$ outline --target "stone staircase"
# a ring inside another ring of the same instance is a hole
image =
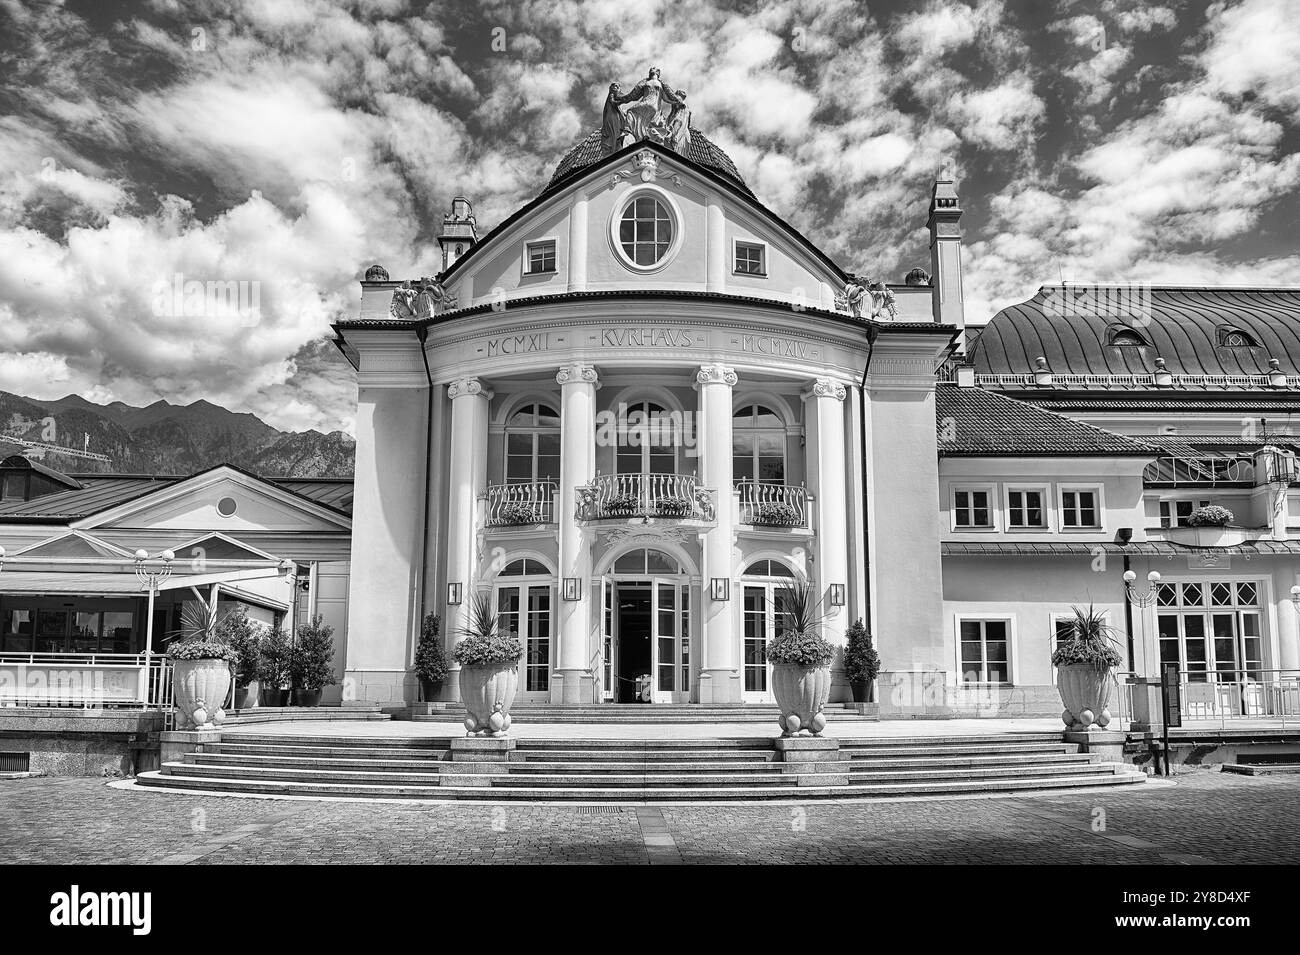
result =
[[[793,763],[772,739],[517,739],[495,764],[452,760],[487,758],[450,749],[447,738],[336,737],[259,734],[241,731],[136,778],[138,786],[195,792],[362,799],[406,799],[601,803],[658,801],[691,802],[844,799],[1054,790],[1134,784],[1145,781],[1145,775],[1122,764],[1096,762],[1054,734],[842,739],[836,762]]]
[[[701,704],[610,704],[576,705],[516,702],[510,709],[512,719],[519,722],[565,724],[593,723],[632,724],[771,723],[776,726],[779,712],[774,704],[713,705]],[[823,710],[829,722],[846,721],[876,720],[875,705],[868,705],[868,714],[859,713],[856,704],[830,703]],[[449,704],[446,709],[415,715],[410,718],[418,722],[461,723],[466,716],[460,704]]]

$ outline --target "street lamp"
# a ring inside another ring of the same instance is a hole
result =
[[[1290,588],[1290,600],[1300,609],[1300,585],[1296,585]],[[3,549],[0,547],[0,558],[3,558]]]
[[[1133,584],[1138,576],[1133,570],[1126,570],[1123,575],[1124,587],[1129,600],[1140,607],[1150,606],[1155,600],[1158,585],[1161,579],[1161,574],[1157,571],[1151,571],[1147,576],[1149,586],[1143,593],[1134,589]]]
[[[148,605],[146,625],[146,636],[145,659],[146,674],[150,673],[151,663],[154,610],[155,595],[161,582],[172,574],[172,562],[176,555],[170,550],[164,550],[159,555],[162,564],[148,562],[148,552],[143,548],[137,550],[134,555],[134,571],[143,588],[148,590]]]

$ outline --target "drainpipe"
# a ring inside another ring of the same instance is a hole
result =
[[[432,418],[434,411],[434,387],[425,347],[428,331],[427,324],[422,323],[415,328],[416,339],[419,343],[427,381],[429,385],[426,405],[425,464],[425,473],[423,485],[423,504],[421,554],[421,565],[419,579],[419,587],[417,627],[417,644],[423,633],[423,622],[426,612],[425,604],[426,596],[424,586],[428,573],[428,561],[430,549],[429,535],[430,511],[429,498],[432,476],[431,448],[432,436]]]
[[[864,472],[862,484],[862,509],[865,553],[861,555],[865,574],[863,615],[874,645],[876,636],[871,631],[871,615],[873,603],[870,551],[867,541],[870,535],[870,529],[868,503],[868,483]],[[860,440],[864,459],[857,464],[865,470],[868,436],[868,407],[869,399],[867,385],[870,365],[874,354],[874,345],[879,333],[878,328],[873,324],[867,327],[867,339],[868,351],[861,381],[861,391],[863,402]]]

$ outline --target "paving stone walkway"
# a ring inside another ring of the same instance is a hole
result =
[[[1178,777],[1175,784],[1084,794],[806,805],[610,807],[339,803],[163,794],[112,788],[99,778],[40,778],[0,781],[0,865],[16,863],[423,863],[460,862],[677,864],[682,863],[1294,863],[1300,861],[1300,778],[1246,777],[1203,771]]]

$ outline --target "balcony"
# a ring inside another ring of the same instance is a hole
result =
[[[554,503],[558,486],[553,482],[490,485],[487,492],[487,508],[486,527],[524,526],[553,523],[555,519]]]
[[[1143,472],[1143,482],[1146,487],[1247,488],[1255,486],[1256,464],[1252,457],[1220,456],[1186,457],[1164,456],[1149,464]]]
[[[591,485],[577,489],[576,511],[579,521],[625,518],[662,518],[676,520],[714,520],[716,511],[713,489],[701,487],[694,475],[642,473],[633,474],[597,475]]]
[[[808,526],[808,508],[809,498],[806,487],[748,480],[736,483],[739,499],[739,521],[743,524],[768,527],[794,527],[803,528]]]

